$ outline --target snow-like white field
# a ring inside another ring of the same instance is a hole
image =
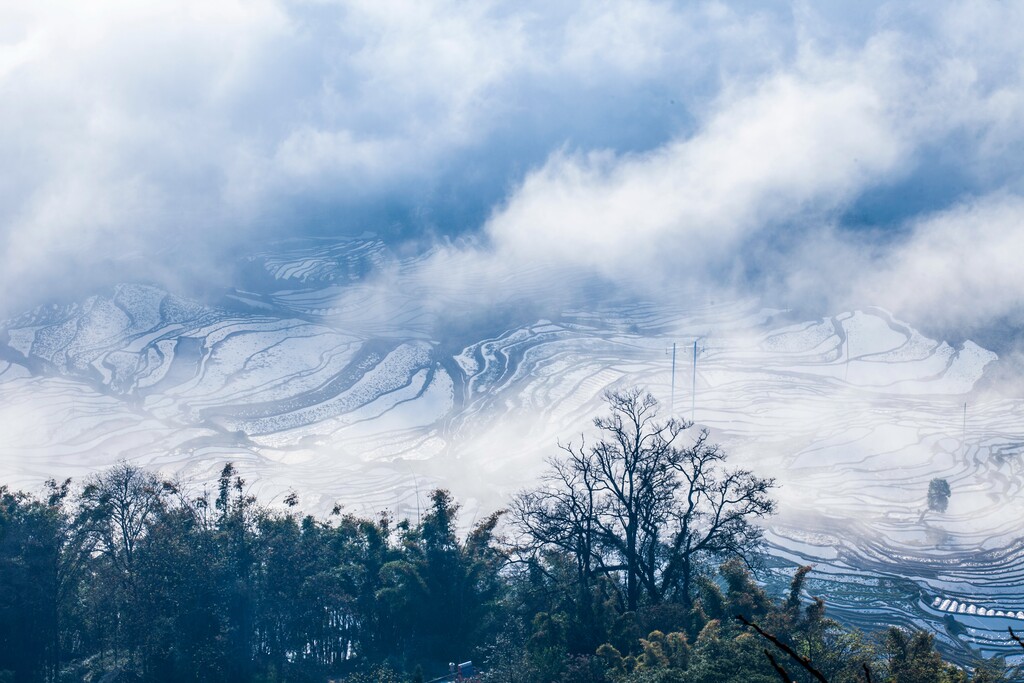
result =
[[[233,460],[269,501],[291,488],[304,493],[303,507],[322,512],[338,501],[357,511],[386,508],[410,515],[429,486],[444,485],[466,500],[471,514],[497,508],[510,493],[531,481],[558,442],[578,437],[601,410],[604,390],[645,385],[673,412],[710,429],[737,464],[777,478],[781,513],[768,524],[767,536],[778,563],[814,563],[810,589],[828,595],[831,612],[857,624],[914,623],[932,628],[945,643],[1004,652],[1006,624],[1019,625],[1024,606],[1024,499],[1021,495],[1024,399],[982,399],[971,392],[996,355],[969,342],[957,348],[924,337],[886,312],[870,308],[799,323],[754,301],[714,303],[691,300],[672,308],[643,303],[576,310],[511,325],[447,326],[435,291],[429,307],[397,265],[398,293],[384,296],[369,274],[389,259],[382,244],[368,238],[348,242],[302,243],[251,258],[263,284],[233,291],[221,307],[201,305],[151,287],[127,284],[68,306],[47,306],[5,322],[0,332],[0,482],[34,489],[47,477],[81,476],[125,457],[200,482],[211,480],[225,461]],[[953,492],[947,512],[926,511],[928,482],[945,477]],[[674,381],[669,350],[678,343]]]

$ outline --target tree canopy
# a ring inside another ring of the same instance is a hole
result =
[[[772,481],[728,465],[725,453],[685,421],[657,419],[657,401],[642,391],[608,394],[607,414],[594,421],[597,438],[563,447],[538,486],[515,495],[509,507],[468,526],[452,493],[435,489],[421,520],[396,519],[386,512],[368,516],[344,514],[340,505],[326,518],[301,513],[301,491],[291,491],[281,507],[262,504],[231,462],[208,488],[197,490],[125,462],[77,483],[50,481],[37,495],[0,487],[0,682],[170,681],[419,682],[445,676],[452,662],[474,661],[478,680],[507,683],[597,683],[825,681],[836,683],[870,680],[891,683],[997,681],[1022,673],[994,659],[976,663],[971,672],[942,661],[931,634],[894,627],[880,634],[865,634],[828,618],[824,599],[810,596],[811,567],[791,568],[789,592],[772,596],[753,574],[761,537],[758,521],[773,512]]]
[[[737,557],[750,562],[757,553],[762,531],[755,521],[773,513],[775,505],[769,494],[774,483],[747,470],[726,468],[726,453],[710,442],[707,430],[701,430],[684,446],[684,434],[693,425],[675,419],[659,422],[655,397],[636,389],[605,394],[610,414],[594,420],[599,436],[595,443],[563,446],[564,456],[549,460],[549,468],[541,486],[523,492],[512,502],[512,521],[527,539],[526,547],[535,553],[558,549],[572,556],[581,585],[590,586],[599,575],[619,575],[625,609],[635,612],[642,602],[655,605],[673,599],[691,608],[696,573],[711,562]]]

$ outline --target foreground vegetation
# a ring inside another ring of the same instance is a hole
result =
[[[942,661],[929,634],[895,629],[869,636],[828,619],[824,600],[804,597],[808,566],[795,572],[788,594],[774,600],[753,578],[761,538],[756,519],[772,514],[771,481],[727,467],[725,455],[701,433],[681,447],[685,423],[656,421],[656,401],[636,391],[608,396],[609,414],[595,423],[600,437],[592,446],[565,446],[539,487],[519,494],[508,507],[460,534],[458,504],[447,491],[435,490],[420,522],[344,514],[340,507],[322,520],[301,513],[299,496],[290,495],[282,508],[267,508],[247,493],[247,484],[231,464],[225,465],[213,493],[199,493],[124,462],[79,484],[50,482],[42,496],[0,489],[0,681],[425,681],[445,674],[451,661],[475,660],[484,681],[527,683],[554,681],[623,683],[819,681],[886,681],[904,683],[1010,680],[1002,662],[979,663],[970,673]]]

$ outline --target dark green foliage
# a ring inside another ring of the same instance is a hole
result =
[[[63,517],[59,503],[51,504],[21,493],[12,493],[5,487],[0,487],[0,671],[12,681],[40,680],[53,674],[59,660],[58,602]]]
[[[1010,676],[1010,672],[1005,662],[1002,658],[993,658],[991,659],[978,661],[975,666],[973,674],[970,680],[973,683],[1007,683],[1011,680]]]
[[[492,515],[476,526],[463,542],[456,533],[458,506],[448,491],[438,490],[431,493],[431,506],[420,525],[413,527],[405,524],[401,530],[401,552],[381,568],[382,585],[376,596],[390,611],[396,630],[398,655],[403,659],[422,661],[439,666],[470,653],[481,640],[481,632],[489,628],[501,588],[499,573],[505,558],[496,548],[494,533],[500,514]]]
[[[933,635],[922,631],[910,633],[896,627],[890,627],[885,634],[883,649],[883,656],[888,668],[888,682],[893,683],[958,683],[967,681],[966,675],[963,671],[944,662],[934,648]]]
[[[731,628],[716,620],[712,620],[700,631],[693,648],[691,668],[688,672],[690,680],[703,682],[720,681],[724,683],[773,683],[777,681],[776,675],[763,653],[764,645],[759,639],[749,633],[735,633]]]
[[[68,484],[51,483],[45,500],[0,488],[0,676],[16,681],[96,680],[118,671],[118,681],[324,681],[331,676],[348,680],[407,680],[402,671],[420,668],[419,680],[433,678],[451,662],[483,654],[483,644],[494,639],[508,585],[501,572],[507,560],[494,533],[501,515],[492,514],[463,537],[457,531],[458,505],[445,490],[431,493],[432,506],[420,524],[338,515],[328,521],[300,515],[295,494],[281,511],[260,506],[231,464],[224,466],[212,496],[193,493],[124,462],[88,480],[75,498]]]
[[[50,481],[40,497],[0,488],[0,682],[73,681],[345,682],[423,683],[448,673],[448,662],[473,659],[484,672],[479,680],[504,683],[768,683],[780,680],[766,653],[797,683],[813,680],[801,660],[831,683],[861,682],[865,664],[879,683],[958,683],[968,681],[967,673],[942,661],[929,634],[890,629],[876,642],[827,618],[824,600],[807,596],[810,567],[796,569],[788,594],[775,600],[754,580],[746,562],[758,534],[736,519],[739,543],[734,552],[705,551],[692,555],[687,589],[652,586],[645,558],[660,558],[660,572],[668,571],[677,535],[646,529],[631,589],[622,546],[609,545],[581,513],[570,524],[535,527],[552,541],[512,545],[498,536],[502,514],[492,514],[467,532],[460,532],[458,504],[448,491],[435,490],[421,522],[334,514],[323,520],[301,514],[296,491],[276,511],[258,503],[232,465],[225,465],[210,494],[191,491],[124,462],[86,481],[80,489]],[[969,680],[981,683],[1020,679],[999,660],[978,661]],[[586,502],[585,486],[558,504]],[[640,510],[645,525],[655,518]]]

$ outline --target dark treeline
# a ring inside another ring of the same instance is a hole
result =
[[[822,599],[805,597],[806,567],[795,572],[789,593],[775,600],[753,579],[761,541],[758,519],[773,513],[772,481],[727,466],[725,455],[702,434],[681,439],[690,425],[672,420],[658,422],[654,398],[637,391],[608,395],[609,414],[595,422],[599,437],[592,443],[565,446],[538,487],[515,496],[508,509],[460,532],[458,504],[446,490],[433,491],[420,522],[334,513],[322,519],[300,513],[298,495],[286,497],[284,509],[258,503],[233,465],[225,465],[213,493],[200,493],[125,462],[78,484],[50,482],[40,496],[0,488],[0,681],[426,681],[447,673],[449,662],[473,659],[486,682],[697,683],[799,681],[923,683],[1009,680],[1002,662],[981,663],[969,672],[942,661],[929,634],[893,629],[869,636],[828,619]]]

